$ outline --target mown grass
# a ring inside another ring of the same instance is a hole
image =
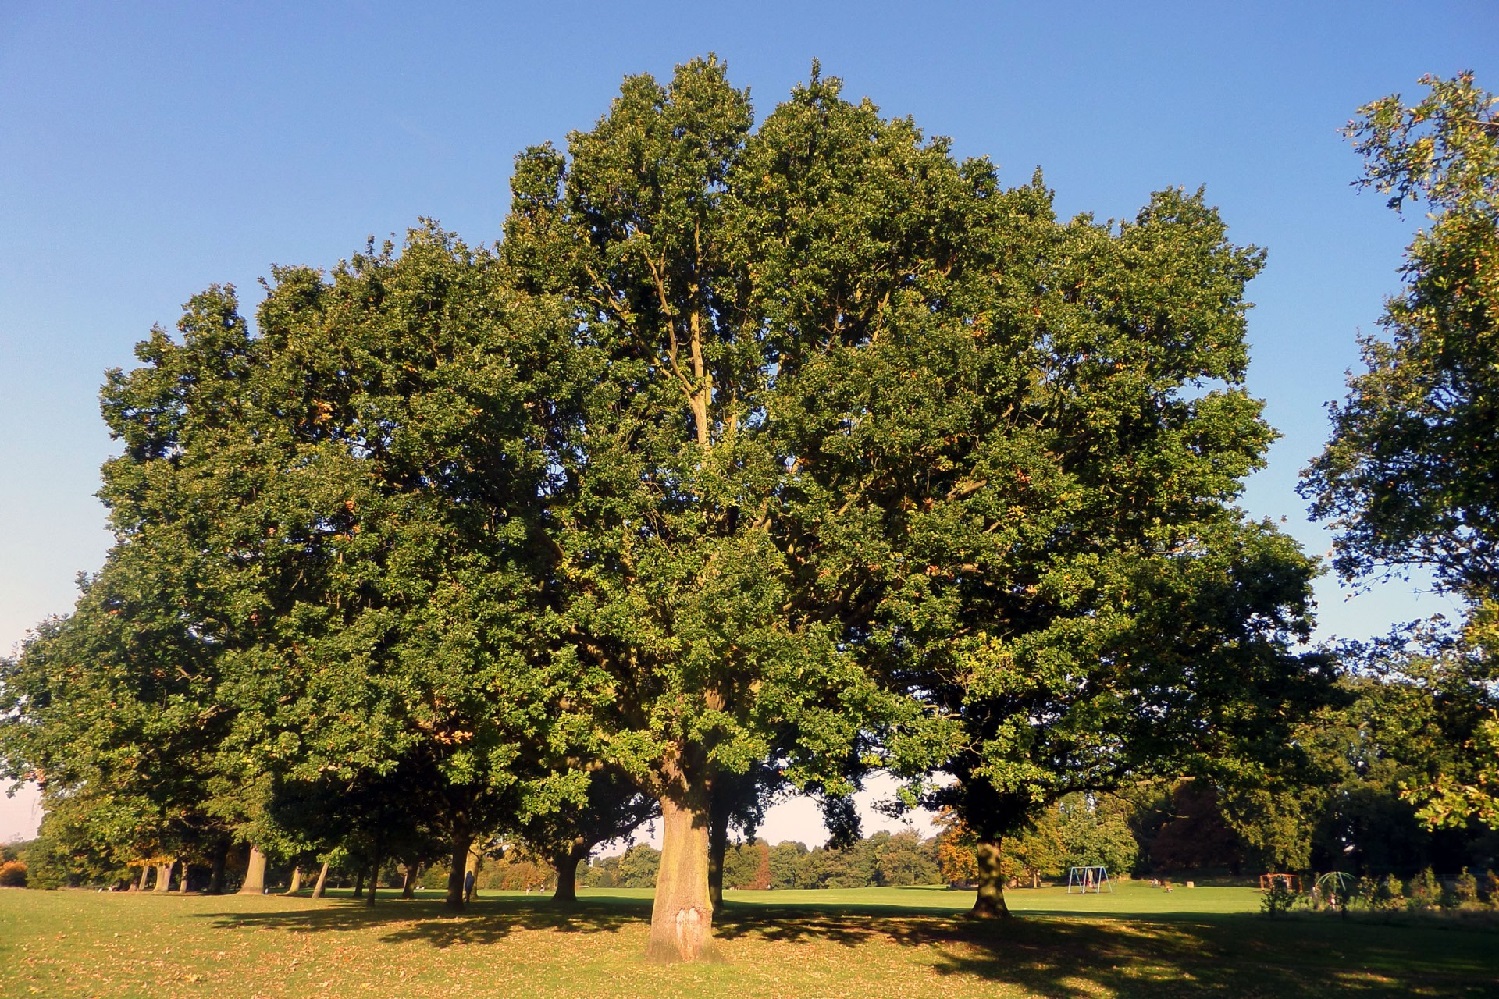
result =
[[[0,890],[0,996],[252,999],[286,996],[694,996],[721,994],[735,997],[1104,996],[1499,995],[1499,950],[1492,921],[1432,918],[1385,921],[1306,914],[1273,920],[1257,915],[1258,893],[1251,889],[1207,888],[1166,892],[1128,884],[1112,895],[1069,896],[1059,889],[1008,893],[1017,920],[979,924],[961,917],[972,895],[935,889],[863,889],[850,891],[733,893],[717,931],[722,964],[660,967],[643,961],[649,891],[586,892],[578,905],[561,911],[541,896],[488,894],[462,916],[446,916],[438,899],[383,900],[372,910],[345,898],[219,897]]]

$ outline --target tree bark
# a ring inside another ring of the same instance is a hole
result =
[[[303,881],[303,870],[300,865],[296,865],[292,873],[289,886],[285,894],[290,895],[295,895],[301,890]]]
[[[465,908],[464,889],[464,882],[472,837],[472,833],[465,828],[461,828],[453,833],[451,857],[445,905],[449,910],[461,912]]]
[[[156,865],[156,882],[154,888],[155,893],[165,893],[169,892],[172,872],[176,862],[168,862],[168,863]]]
[[[720,796],[715,794],[711,811],[709,836],[708,875],[709,898],[715,912],[723,912],[724,866],[728,842],[728,829],[729,817],[728,803],[720,800]]]
[[[1010,914],[1003,895],[1003,869],[999,840],[979,842],[976,848],[977,874],[977,896],[971,915],[981,918],[1009,918]]]
[[[252,845],[245,879],[239,892],[241,894],[262,894],[264,890],[264,884],[267,862],[266,857],[260,849]]]
[[[713,910],[708,887],[709,832],[711,803],[709,786],[702,763],[684,765],[680,756],[668,762],[663,774],[666,786],[662,797],[663,849],[654,900],[647,955],[650,960],[667,962],[707,960],[716,957],[712,935]]]
[[[404,868],[404,873],[402,889],[402,899],[413,899],[416,885],[418,866],[416,863],[407,863]]]
[[[209,894],[221,894],[224,889],[228,853],[230,844],[226,838],[220,838],[217,843],[212,855],[211,864],[210,881],[207,889]]]
[[[382,860],[377,851],[376,856],[371,866],[369,888],[369,892],[366,901],[366,906],[371,907],[375,906],[380,868]]]
[[[147,880],[150,869],[150,864],[143,861],[141,875],[137,883],[133,886],[135,890],[143,892],[146,888]]]
[[[179,894],[187,894],[189,890],[189,872],[190,868],[188,862],[184,860],[181,864],[180,878],[178,890]]]
[[[329,864],[325,861],[323,863],[312,894],[312,898],[319,899],[325,897],[326,883],[329,868]]]
[[[358,899],[362,899],[364,895],[364,885],[366,873],[362,868],[356,872],[356,883],[353,890],[353,898]]]
[[[575,841],[565,849],[556,851],[553,858],[557,879],[554,895],[554,902],[569,904],[576,901],[577,872],[579,865],[587,856],[588,850],[582,843]]]

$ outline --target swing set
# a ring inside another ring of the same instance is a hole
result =
[[[1073,894],[1075,889],[1081,893],[1101,893],[1105,888],[1112,893],[1114,889],[1108,875],[1106,866],[1097,865],[1093,866],[1075,866],[1069,868],[1068,877],[1067,894]]]

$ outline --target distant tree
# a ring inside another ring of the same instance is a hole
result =
[[[767,860],[770,867],[770,887],[778,890],[805,889],[813,886],[806,872],[804,862],[809,852],[805,844],[792,841],[784,841],[770,848]]]
[[[653,888],[657,886],[662,857],[662,853],[648,844],[641,843],[631,846],[619,857],[615,886],[627,888]]]
[[[976,840],[951,809],[944,809],[938,813],[939,830],[936,840],[937,861],[942,878],[950,883],[970,882],[977,878],[977,866],[975,852]]]
[[[917,832],[907,830],[891,834],[886,832],[881,841],[875,843],[876,837],[870,837],[875,854],[875,884],[885,886],[907,886],[936,884],[941,880],[941,872],[937,863],[937,846],[934,840],[923,840]]]
[[[723,873],[724,887],[744,890],[765,890],[771,887],[772,881],[770,856],[771,849],[768,843],[761,839],[756,839],[750,842],[735,844],[726,852]]]
[[[575,900],[578,871],[598,844],[626,838],[639,827],[659,816],[659,807],[655,800],[641,791],[632,779],[619,768],[599,764],[595,761],[576,760],[576,766],[587,775],[587,786],[582,800],[559,798],[544,806],[533,807],[528,814],[508,823],[509,833],[522,842],[530,854],[547,857],[555,870],[555,899],[567,904]]]
[[[1166,872],[1207,869],[1225,869],[1234,874],[1239,874],[1246,859],[1246,844],[1224,819],[1216,786],[1208,780],[1182,780],[1165,787],[1158,799],[1136,792],[1136,811],[1133,820],[1146,867],[1152,871]]]

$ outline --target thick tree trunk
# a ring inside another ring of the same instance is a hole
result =
[[[224,890],[228,854],[230,845],[227,839],[221,838],[216,845],[211,858],[211,868],[209,885],[207,891],[211,894],[221,894]]]
[[[715,955],[712,934],[713,910],[708,887],[708,868],[710,813],[710,789],[700,767],[685,767],[673,762],[666,771],[666,791],[662,797],[663,850],[655,893],[647,955],[652,960],[670,962],[712,959]]]
[[[156,880],[154,891],[158,893],[165,893],[169,892],[172,872],[175,865],[174,861],[156,865]]]
[[[298,864],[293,870],[289,886],[285,894],[290,895],[295,895],[301,890],[303,881],[303,868]]]
[[[133,886],[134,890],[140,891],[144,891],[146,887],[148,877],[151,867],[148,863],[143,862],[142,867],[141,875],[137,883]]]
[[[554,897],[555,902],[569,904],[576,901],[577,870],[582,860],[587,857],[588,849],[582,843],[574,842],[567,849],[559,850],[554,854],[553,861],[557,879]]]
[[[366,906],[371,907],[375,906],[380,868],[382,860],[377,853],[376,857],[372,864],[370,873],[369,892],[366,901]]]
[[[727,803],[720,800],[719,795],[714,795],[710,819],[708,871],[709,898],[715,912],[723,912],[724,866],[728,842],[728,827],[729,817]]]
[[[1010,914],[1003,896],[1003,875],[1000,842],[996,841],[981,841],[976,847],[977,875],[977,896],[971,915],[981,918],[1009,918]]]
[[[189,890],[189,873],[190,867],[187,861],[183,860],[181,864],[180,878],[178,892],[181,894],[187,894]]]
[[[366,873],[362,868],[356,872],[356,883],[353,890],[353,898],[358,899],[362,899],[364,895],[364,885]]]
[[[327,876],[329,868],[327,861],[323,862],[311,898],[318,899],[325,897]]]
[[[445,905],[449,909],[455,911],[463,911],[465,904],[464,882],[472,839],[472,834],[466,829],[461,829],[453,834],[452,849]]]
[[[259,848],[252,845],[245,879],[239,892],[241,894],[262,894],[264,890],[264,884],[267,862],[266,857]]]

